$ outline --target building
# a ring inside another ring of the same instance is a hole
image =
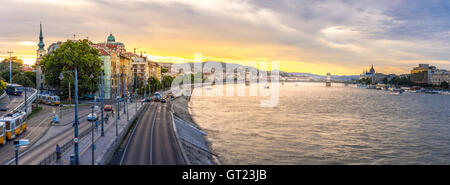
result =
[[[40,24],[40,33],[38,46],[37,53],[37,57],[35,65],[36,65],[36,89],[42,90],[46,88],[45,83],[45,77],[42,71],[42,66],[40,66],[40,62],[41,62],[43,57],[46,53],[46,51],[44,48],[45,45],[43,41],[42,26],[42,24]]]
[[[116,42],[115,38],[111,33],[107,38],[107,42],[93,44],[92,47],[96,48],[101,56],[100,58],[103,64],[102,66],[104,71],[104,85],[105,99],[112,97],[119,94],[121,95],[126,94],[131,91],[132,85],[132,68],[131,70],[132,62],[132,57],[131,53],[127,53],[126,49],[124,44],[120,42]],[[110,96],[106,96],[107,93]],[[117,91],[120,89],[120,92]],[[118,87],[120,84],[120,88]]]
[[[418,84],[429,84],[430,82],[431,72],[433,68],[436,68],[433,66],[429,66],[429,64],[419,64],[419,66],[418,67],[414,67],[412,71],[411,69],[411,81]]]
[[[431,85],[436,86],[440,86],[442,82],[446,82],[450,83],[450,75],[448,71],[444,69],[437,69],[433,71],[432,71],[431,75],[430,80]]]
[[[419,66],[418,67],[414,67],[411,71],[411,81],[415,82],[416,83],[424,85],[425,84],[436,86],[442,85],[440,84],[445,81],[450,83],[449,73],[447,70],[443,69],[438,69],[434,66],[430,66],[429,64],[419,64]]]
[[[371,80],[373,85],[375,82],[375,70],[373,66],[373,64],[368,72],[365,70],[362,71],[364,72],[360,75],[359,79],[365,79],[369,78],[373,80]]]

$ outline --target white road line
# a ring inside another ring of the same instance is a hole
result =
[[[127,143],[122,156],[119,164],[122,165],[129,145],[131,141],[134,137],[134,134],[136,129],[139,125],[140,121],[140,118],[138,118],[137,122],[134,128],[133,129],[133,130],[128,141],[127,142]],[[137,115],[137,111],[135,114]]]
[[[150,143],[150,160],[149,164],[152,165],[152,145],[153,139],[154,127],[158,111],[158,108],[160,108],[160,106],[158,106],[159,104],[157,103],[157,107],[155,109],[154,118],[152,124],[151,132]]]

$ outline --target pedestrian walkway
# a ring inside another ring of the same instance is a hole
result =
[[[140,112],[144,105],[140,101],[136,101],[128,105],[127,109],[128,113],[128,121],[127,118],[127,113],[123,114],[123,108],[120,112],[120,120],[117,120],[117,137],[116,134],[116,129],[115,116],[117,116],[117,112],[114,116],[110,116],[108,122],[104,122],[104,137],[101,136],[101,123],[98,124],[98,129],[94,129],[94,139],[95,143],[94,158],[94,165],[105,163],[104,159],[109,152],[115,148],[111,148],[115,142],[121,142],[116,139],[126,132],[126,129],[135,117],[136,116],[136,112]],[[92,131],[83,138],[80,139],[78,143],[79,147],[79,161],[80,165],[92,165]],[[63,154],[61,160],[54,165],[70,165],[70,156],[74,154],[74,147],[72,146],[68,151]]]

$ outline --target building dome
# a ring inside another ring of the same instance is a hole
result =
[[[107,39],[108,42],[115,42],[115,37],[111,34],[110,34]]]

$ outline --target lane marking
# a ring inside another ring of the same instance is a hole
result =
[[[150,158],[149,165],[152,165],[152,152],[153,150],[152,151],[153,144],[152,146],[153,139],[154,127],[158,111],[157,112],[158,108],[160,108],[159,104],[157,102],[157,107],[155,109],[154,118],[152,122],[151,134],[150,141]]]
[[[122,155],[119,165],[123,165],[123,161],[127,152],[128,147],[131,141],[134,137],[134,134],[136,129],[140,124],[141,119],[139,118],[138,117],[137,123],[133,129],[133,130],[131,134],[129,139],[128,140],[123,153],[122,154]],[[151,108],[151,107],[152,106],[148,107]],[[153,102],[152,103],[153,105]],[[137,112],[136,113],[137,115]]]

